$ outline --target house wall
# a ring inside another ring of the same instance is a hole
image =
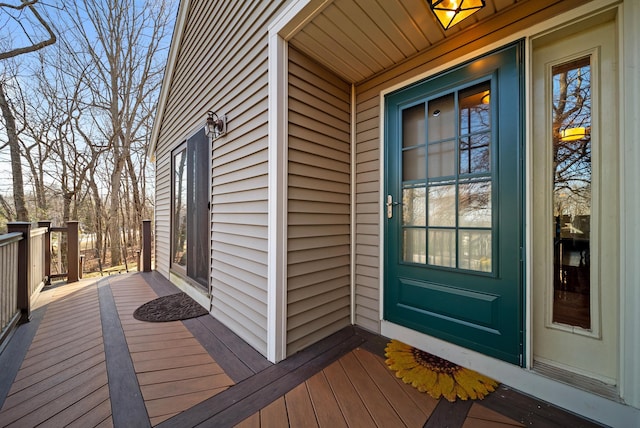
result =
[[[212,314],[260,352],[267,354],[267,267],[268,173],[267,100],[268,88],[267,43],[268,25],[285,1],[227,1],[191,0],[170,86],[156,147],[156,238],[157,242],[156,269],[168,278],[170,269],[171,150],[203,126],[209,109],[228,118],[228,133],[212,143],[211,281]]]
[[[355,184],[356,200],[355,211],[356,215],[355,250],[356,254],[355,279],[355,323],[375,332],[380,332],[380,279],[381,275],[380,240],[380,210],[382,206],[380,194],[381,155],[380,150],[381,119],[380,114],[380,93],[390,88],[424,75],[437,68],[501,40],[523,29],[549,19],[582,3],[574,0],[560,2],[556,0],[527,2],[515,8],[510,9],[484,25],[450,37],[444,42],[404,62],[399,65],[356,86],[356,169]]]
[[[351,87],[325,68],[291,47],[289,51],[288,150],[288,197],[287,258],[288,262],[287,319],[287,356],[350,324],[350,105]]]

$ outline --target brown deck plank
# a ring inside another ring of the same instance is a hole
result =
[[[149,416],[152,417],[164,415],[170,413],[174,413],[183,411],[225,390],[227,388],[219,388],[217,389],[210,389],[193,393],[151,400],[145,402]]]
[[[334,428],[347,427],[347,423],[343,415],[339,405],[323,372],[321,372],[310,378],[307,382],[309,392],[316,416],[318,424],[320,428]]]
[[[154,417],[150,418],[150,422],[152,426],[155,426],[172,417],[180,413],[181,412],[174,412],[176,413],[171,413],[164,415]]]
[[[37,395],[54,387],[67,380],[80,375],[87,370],[105,361],[104,353],[101,353],[81,361],[65,370],[58,373],[42,379],[38,381],[28,378],[14,384],[14,392],[8,396],[5,402],[7,407],[11,407],[20,402],[26,401]]]
[[[194,393],[200,391],[204,391],[212,389],[227,388],[234,384],[226,374],[218,374],[220,375],[204,376],[196,378],[154,384],[141,386],[141,390],[145,401],[190,393]]]
[[[147,351],[131,352],[132,359],[134,362],[143,361],[148,361],[167,358],[174,358],[195,355],[204,354],[209,355],[194,338],[195,343],[193,345],[181,347],[168,347]]]
[[[98,389],[85,396],[73,404],[42,423],[39,428],[51,427],[52,428],[65,427],[86,414],[91,412],[109,397],[109,389],[107,383]]]
[[[284,397],[281,397],[270,404],[260,411],[260,428],[280,428],[289,426],[286,407]]]
[[[139,324],[134,327],[127,327],[127,337],[144,336],[148,336],[168,334],[189,332],[182,324],[178,323],[143,323],[141,320]]]
[[[260,412],[258,412],[250,416],[235,426],[234,428],[260,428]]]
[[[178,349],[195,346],[203,349],[199,342],[194,337],[187,337],[174,340],[158,340],[139,343],[129,343],[128,346],[132,353],[155,352],[155,351],[165,349]]]
[[[69,424],[66,428],[82,428],[95,427],[106,421],[111,421],[111,403],[108,398],[101,403],[74,421]]]
[[[34,340],[34,344],[40,343],[41,341],[72,330],[76,327],[82,327],[91,322],[99,321],[96,316],[96,312],[99,306],[98,306],[97,297],[95,302],[91,302],[82,309],[75,310],[71,309],[63,314],[60,314],[57,319],[52,317],[50,313],[48,313],[46,323],[42,325],[38,332],[38,336]],[[69,318],[74,320],[73,324],[69,324]]]
[[[348,425],[352,427],[361,426],[365,426],[370,427],[375,425],[374,421],[358,394],[358,392],[350,381],[345,371],[339,362],[332,364],[323,370],[328,382],[331,387],[342,412]]]
[[[167,340],[169,341],[182,339],[191,337],[192,335],[185,329],[182,326],[179,330],[166,328],[162,329],[158,328],[127,330],[127,342],[130,344],[134,344]]]
[[[113,418],[112,417],[105,419],[105,420],[96,426],[96,428],[114,428]]]
[[[307,427],[309,428],[318,427],[318,425],[309,393],[306,382],[295,388],[285,395],[285,401],[287,408],[287,412],[289,420],[289,425],[292,427]]]
[[[70,406],[92,392],[107,384],[106,364],[95,367],[85,372],[84,376],[77,376],[61,385],[54,391],[41,394],[28,401],[0,413],[0,419],[12,422],[8,426],[20,427],[35,426],[45,421],[54,415]]]
[[[346,355],[339,360],[346,375],[359,395],[367,410],[378,426],[400,426],[404,425],[403,421],[400,419],[394,409],[376,384],[367,373],[359,361],[352,352]]]
[[[57,349],[35,355],[28,354],[22,364],[21,368],[25,369],[36,364],[44,364],[44,367],[48,367],[52,361],[59,361],[64,360],[96,346],[102,345],[103,341],[101,332],[97,332],[86,337],[80,338],[72,343],[71,347],[68,345],[62,346]]]
[[[138,374],[138,381],[141,386],[159,383],[197,378],[201,376],[210,376],[224,373],[218,364],[214,362],[205,364],[193,366],[141,373]]]
[[[106,399],[88,412],[69,424],[66,428],[84,428],[95,427],[106,421],[111,421],[111,400]]]
[[[19,372],[14,383],[17,389],[18,388],[24,385],[30,385],[36,382],[61,372],[89,358],[99,355],[104,352],[104,348],[102,344],[81,352],[80,353],[60,362],[52,361],[48,367],[39,367],[34,365],[26,368],[23,373]],[[10,393],[11,394],[13,390],[13,385]]]
[[[357,349],[352,352],[365,368],[367,372],[379,387],[403,421],[408,427],[422,427],[437,404],[437,399],[423,400],[433,405],[431,407],[419,406],[415,402],[409,395],[407,389],[397,382],[395,378],[395,374],[384,365],[381,358],[369,352],[362,349]],[[423,393],[421,398],[425,397],[432,398]],[[414,387],[410,389],[417,392]],[[430,410],[428,413],[424,410]]]
[[[212,361],[211,357],[207,354],[201,354],[197,355],[193,355],[182,358],[172,358],[146,361],[134,362],[134,365],[136,373],[140,373],[158,370],[163,370],[172,368],[185,367],[197,365],[206,364]]]

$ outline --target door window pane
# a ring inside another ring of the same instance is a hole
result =
[[[403,230],[403,261],[413,263],[419,263],[423,264],[426,263],[426,229],[418,229],[408,228]]]
[[[490,133],[484,133],[462,138],[460,138],[459,167],[460,174],[468,174],[485,173],[490,172],[491,168],[490,149]]]
[[[429,178],[453,176],[455,173],[455,142],[453,141],[431,144],[428,147],[428,174]]]
[[[455,137],[456,116],[455,113],[455,95],[451,93],[428,102],[428,142],[433,142],[451,139]]]
[[[492,268],[492,238],[490,230],[461,230],[459,233],[459,267],[463,269],[486,272],[491,272]]]
[[[429,199],[428,203],[429,209],[429,226],[450,227],[455,227],[455,195],[455,185],[443,185],[441,186],[431,186],[429,189]]]
[[[491,126],[490,107],[490,82],[484,82],[461,91],[460,96],[460,134],[465,135],[490,130]]]
[[[590,298],[591,291],[590,264],[591,197],[592,164],[591,159],[591,77],[590,56],[552,68],[553,84],[553,214],[555,227],[553,232],[554,258],[554,291],[553,322],[571,325],[587,329],[591,329]]]
[[[491,182],[485,181],[481,182],[460,183],[459,187],[459,227],[483,227],[490,228],[492,224],[491,197]]]
[[[426,151],[424,146],[407,150],[403,152],[403,180],[406,181],[425,180],[426,176]]]
[[[420,104],[406,109],[402,110],[402,134],[403,148],[411,147],[425,144],[425,104]]]
[[[456,233],[455,229],[429,229],[429,265],[448,267],[456,267],[456,246],[455,239]]]
[[[403,198],[402,202],[403,222],[404,226],[426,226],[426,190],[424,186],[403,189]]]

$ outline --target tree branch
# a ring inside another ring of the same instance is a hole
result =
[[[11,58],[23,54],[36,51],[55,43],[57,39],[50,26],[42,17],[33,6],[39,0],[34,0],[30,1],[26,1],[20,6],[5,5],[4,3],[0,3],[0,6],[5,7],[12,7],[16,9],[21,9],[25,7],[29,8],[36,18],[47,31],[49,35],[49,39],[34,44],[30,46],[18,48],[5,52],[0,52],[0,60]]]

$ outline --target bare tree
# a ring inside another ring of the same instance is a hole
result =
[[[40,14],[34,6],[38,3],[38,0],[21,0],[21,4],[0,3],[0,10],[6,12],[8,19],[13,21],[23,30],[26,37],[31,43],[24,46],[13,48],[0,52],[0,60],[11,58],[28,53],[33,52],[55,43],[57,39],[49,24]],[[36,20],[36,25],[39,24],[47,33],[46,39],[39,41],[33,41],[25,24],[30,21],[30,17],[26,17],[22,15],[23,10],[28,10]]]
[[[13,187],[13,193],[14,203],[16,210],[16,219],[19,221],[28,221],[29,217],[25,201],[20,148],[20,144],[17,131],[15,117],[6,94],[6,82],[0,80],[0,107],[5,123],[7,138],[7,144],[10,151]]]
[[[70,16],[74,39],[67,42],[76,69],[85,69],[88,62],[92,65],[82,77],[84,84],[91,92],[92,101],[90,106],[96,122],[102,124],[102,136],[109,146],[112,165],[110,180],[109,223],[110,221],[111,262],[116,265],[121,259],[119,244],[121,240],[120,201],[122,178],[126,169],[132,181],[131,193],[137,218],[141,218],[143,199],[140,195],[140,188],[134,166],[130,164],[135,147],[147,143],[145,123],[150,120],[161,80],[164,62],[157,60],[161,50],[166,47],[166,34],[168,30],[169,8],[164,0],[137,2],[130,0],[116,0],[94,1],[83,0],[67,3],[66,10]]]

